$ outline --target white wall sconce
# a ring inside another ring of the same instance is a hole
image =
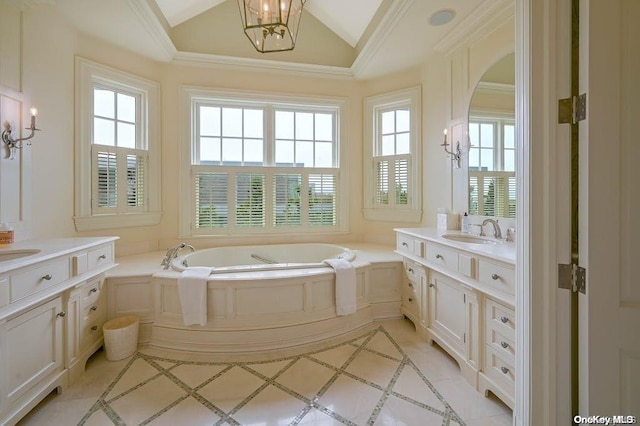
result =
[[[439,146],[443,146],[445,151],[450,157],[454,163],[456,168],[461,168],[461,159],[462,151],[460,147],[460,143],[459,140],[456,144],[456,148],[455,152],[447,150],[447,148],[449,145],[447,141],[447,130],[446,127],[443,131],[444,139],[443,143]]]
[[[23,149],[23,142],[28,140],[34,137],[36,131],[40,131],[40,129],[36,128],[36,119],[38,111],[35,107],[30,108],[31,117],[30,126],[25,129],[27,130],[31,130],[31,132],[28,136],[21,138],[12,137],[12,127],[10,122],[4,122],[5,131],[4,129],[1,136],[4,143],[9,151],[9,158],[14,160],[16,149]],[[28,142],[27,145],[31,145]]]

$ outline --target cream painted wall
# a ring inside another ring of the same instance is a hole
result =
[[[33,237],[38,238],[101,235],[118,235],[120,239],[117,244],[119,254],[149,251],[168,246],[178,240],[178,222],[179,144],[184,143],[179,121],[180,87],[184,85],[212,88],[238,89],[291,94],[304,94],[339,97],[348,100],[349,117],[348,146],[350,232],[345,235],[333,235],[322,238],[301,236],[268,237],[269,242],[299,241],[310,238],[328,241],[360,241],[394,243],[393,227],[435,226],[435,214],[438,207],[452,208],[452,172],[450,162],[441,150],[442,129],[451,121],[455,94],[466,95],[466,90],[451,87],[453,64],[465,62],[455,56],[435,56],[423,67],[368,81],[310,78],[299,76],[233,70],[211,67],[187,67],[158,63],[75,31],[56,10],[55,6],[44,5],[25,11],[23,18],[23,45],[20,59],[20,26],[3,28],[0,49],[8,53],[10,67],[0,68],[0,85],[6,82],[15,85],[22,79],[24,91],[40,109],[38,125],[43,129],[33,144]],[[88,233],[76,233],[73,222],[74,200],[73,189],[74,125],[74,55],[80,56],[162,83],[162,184],[163,218],[158,226],[114,229]],[[364,97],[409,87],[421,84],[423,92],[422,152],[423,220],[413,224],[363,221],[362,102]],[[211,238],[192,241],[201,246],[261,242],[266,239]],[[469,56],[474,68],[482,68],[479,56],[475,54]],[[495,42],[496,36],[488,37],[487,46]],[[486,52],[488,47],[482,47],[478,52]],[[7,28],[13,28],[7,38]],[[465,101],[457,98],[458,105]]]

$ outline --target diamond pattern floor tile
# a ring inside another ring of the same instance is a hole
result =
[[[137,353],[82,419],[79,425],[121,424],[188,425],[332,425],[345,424],[355,426],[368,424],[395,425],[465,424],[428,380],[393,340],[382,326],[357,338],[324,350],[260,362],[229,362],[181,361]]]

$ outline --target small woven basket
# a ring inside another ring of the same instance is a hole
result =
[[[138,338],[139,320],[137,316],[132,315],[111,319],[103,325],[104,342],[106,353],[106,357],[108,361],[117,361],[129,357],[137,351]]]

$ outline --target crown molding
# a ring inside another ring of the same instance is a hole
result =
[[[157,43],[162,49],[165,54],[165,61],[169,62],[172,61],[178,52],[167,32],[161,22],[156,15],[154,11],[147,2],[147,0],[128,0],[129,5],[146,29],[149,34]]]
[[[269,60],[246,58],[178,51],[174,57],[172,63],[176,65],[217,68],[230,70],[270,72],[280,74],[309,77],[340,79],[355,79],[351,68],[298,63],[293,63]]]
[[[389,36],[400,20],[405,14],[415,0],[395,0],[380,23],[371,35],[366,43],[353,63],[351,67],[354,76],[357,78],[363,68],[373,57],[380,48],[383,43]]]
[[[434,50],[440,52],[453,52],[459,48],[485,36],[495,29],[498,25],[515,15],[515,5],[513,0],[486,0],[478,6],[474,12],[470,14],[459,23],[453,27],[454,28],[434,46]]]

